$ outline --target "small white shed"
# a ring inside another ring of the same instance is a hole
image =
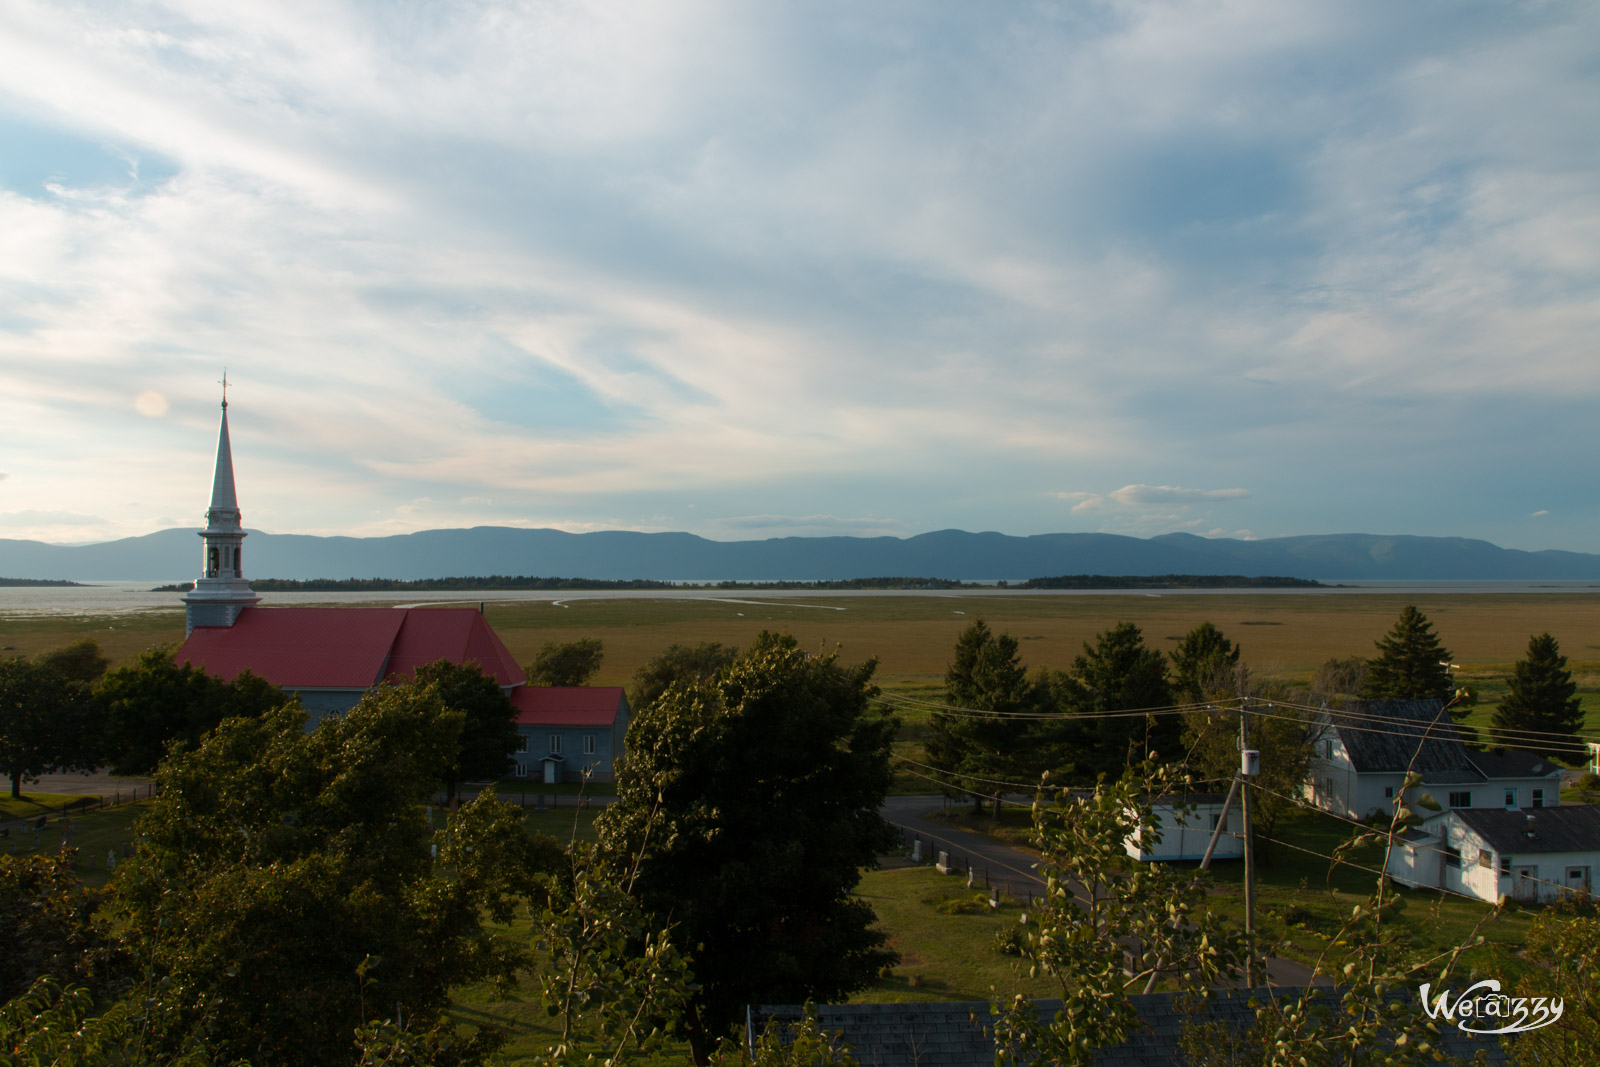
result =
[[[1130,836],[1125,843],[1126,854],[1141,861],[1177,861],[1202,859],[1222,815],[1226,795],[1222,793],[1191,793],[1167,795],[1152,801],[1152,822]],[[1243,856],[1242,815],[1237,796],[1213,855],[1213,859],[1237,859]]]

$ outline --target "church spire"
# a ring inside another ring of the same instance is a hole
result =
[[[186,609],[186,628],[189,633],[197,626],[232,626],[243,609],[259,602],[244,575],[242,563],[242,541],[247,534],[242,526],[235,488],[227,414],[226,377],[224,373],[222,409],[210,504],[206,513],[207,528],[199,532],[203,542],[202,575],[184,598]]]

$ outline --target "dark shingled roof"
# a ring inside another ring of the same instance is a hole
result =
[[[1357,772],[1403,772],[1409,769],[1421,772],[1426,780],[1438,782],[1479,782],[1485,778],[1473,763],[1451,719],[1439,700],[1356,701],[1340,709],[1326,711]]]
[[[888,1004],[818,1005],[816,1009],[821,1027],[828,1032],[839,1032],[861,1067],[994,1067],[996,1046],[983,1030],[992,1020],[987,1002],[919,1002]],[[1174,1004],[1182,994],[1164,992],[1130,997],[1141,1023],[1125,1043],[1096,1052],[1095,1067],[1173,1067],[1187,1063],[1179,1045],[1186,1022],[1218,1022],[1240,1032],[1255,1021],[1255,1010],[1249,1003],[1251,996],[1265,996],[1267,991],[1215,990],[1198,1013],[1192,1016]],[[1508,1058],[1494,1037],[1476,1037],[1445,1025],[1438,1046],[1447,1054],[1468,1063],[1480,1049],[1488,1064],[1505,1064]],[[794,1022],[805,1015],[802,1006],[752,1006],[749,1017],[753,1033],[759,1035],[769,1019]],[[1041,1016],[1048,1018],[1061,1008],[1061,1001],[1036,1000]],[[1300,989],[1273,989],[1277,997],[1299,996]],[[1403,991],[1396,996],[1415,996],[1415,991]]]
[[[1561,768],[1547,759],[1526,751],[1497,748],[1489,751],[1471,752],[1470,758],[1480,771],[1490,779],[1509,778],[1521,779],[1552,775],[1559,772]]]
[[[1497,852],[1513,854],[1600,851],[1600,807],[1588,805],[1562,805],[1564,806],[1514,810],[1492,809],[1454,809],[1450,814],[1457,816]]]

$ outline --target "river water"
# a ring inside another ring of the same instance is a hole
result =
[[[1600,581],[1588,580],[1432,581],[1351,580],[1319,589],[1190,589],[1166,591],[1126,590],[1028,590],[996,587],[932,590],[838,590],[668,589],[658,590],[298,592],[262,594],[262,605],[454,604],[473,605],[483,602],[566,602],[589,599],[682,599],[733,602],[779,599],[787,601],[878,597],[923,596],[947,598],[992,597],[1177,596],[1409,594],[1423,596],[1470,594],[1600,594]],[[107,581],[72,587],[0,587],[0,616],[124,615],[143,612],[182,610],[181,593],[151,591],[151,582]]]

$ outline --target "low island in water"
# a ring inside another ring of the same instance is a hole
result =
[[[766,581],[675,582],[649,579],[612,580],[529,576],[466,576],[407,580],[380,578],[259,579],[250,583],[256,592],[350,592],[639,590],[706,589],[723,590],[905,590],[1002,588],[1050,590],[1288,588],[1325,588],[1324,583],[1309,579],[1275,576],[1206,575],[1069,575],[1033,578],[1015,584],[1004,580],[988,583],[919,577],[881,577],[804,581],[796,580]],[[193,582],[158,586],[153,592],[187,592],[193,588]]]

